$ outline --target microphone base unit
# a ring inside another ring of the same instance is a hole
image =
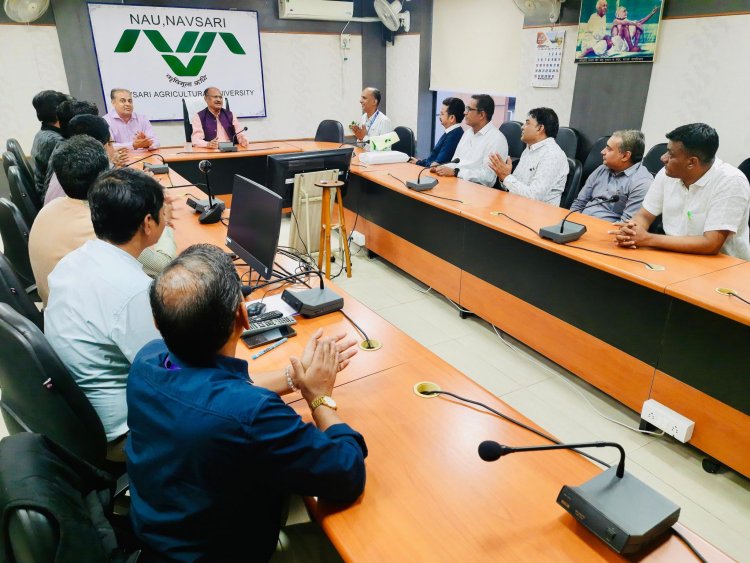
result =
[[[215,198],[213,206],[207,206],[203,208],[199,217],[199,223],[204,224],[211,224],[219,222],[225,209],[225,203]]]
[[[144,170],[151,171],[154,175],[165,174],[169,173],[169,165],[164,163],[160,164],[144,163]]]
[[[410,189],[416,191],[424,191],[433,189],[438,183],[438,180],[434,178],[425,178],[417,182],[409,181],[406,182],[406,186]]]
[[[680,507],[627,472],[620,479],[616,475],[616,467],[613,466],[580,486],[563,485],[556,502],[570,513],[581,524],[597,536],[616,552],[624,554],[635,553],[670,530],[679,517]]]
[[[563,226],[561,222],[551,226],[540,228],[539,233],[540,237],[552,240],[554,243],[563,244],[580,239],[587,230],[585,225],[580,224],[568,221],[565,221]]]
[[[237,146],[232,142],[219,142],[218,144],[218,148],[220,152],[237,152],[238,150]]]
[[[315,288],[307,290],[295,292],[284,290],[281,297],[283,301],[290,305],[294,310],[306,317],[312,318],[337,311],[342,309],[344,302],[341,296],[329,289],[325,288]]]

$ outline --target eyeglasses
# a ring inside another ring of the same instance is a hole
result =
[[[473,111],[481,111],[477,109],[479,108],[474,108],[467,106],[465,110],[465,113],[469,113]]]

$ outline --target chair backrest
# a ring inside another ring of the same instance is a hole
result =
[[[327,119],[320,122],[315,135],[314,141],[343,143],[344,137],[344,131],[343,126],[339,121]]]
[[[738,169],[743,172],[743,173],[748,179],[749,182],[750,180],[750,158],[746,158],[738,167]]]
[[[42,314],[27,293],[25,287],[19,279],[5,255],[0,252],[0,303],[6,303],[43,330],[43,318]]]
[[[9,138],[6,143],[7,150],[13,154],[19,167],[21,173],[29,186],[34,186],[34,173],[20,145],[17,140],[13,138]]]
[[[643,159],[643,164],[654,176],[662,169],[664,165],[661,159],[667,149],[667,143],[660,143],[653,146],[646,154]]]
[[[11,200],[20,211],[28,226],[32,226],[38,212],[38,209],[32,200],[22,178],[19,168],[16,166],[11,166],[8,171],[7,175]]]
[[[505,136],[508,144],[508,150],[510,158],[519,158],[526,146],[521,140],[521,124],[515,121],[508,121],[501,124],[499,127],[500,132]]]
[[[0,198],[0,234],[2,238],[5,255],[23,284],[29,286],[34,284],[34,278],[30,263],[28,245],[29,229],[21,213],[13,203],[4,198]]]
[[[11,166],[17,166],[17,162],[14,155],[10,152],[6,150],[2,153],[3,168],[7,178],[8,171]]]
[[[565,186],[565,188],[561,197],[560,206],[564,208],[569,209],[577,197],[582,186],[581,178],[582,172],[582,166],[580,161],[568,157],[569,171]]]
[[[392,145],[392,150],[402,152],[411,157],[415,155],[416,150],[414,133],[410,128],[403,126],[398,126],[393,129],[399,135],[399,141]]]
[[[611,135],[606,135],[595,140],[590,149],[583,163],[581,181],[582,185],[585,183],[589,175],[600,166],[603,164],[602,156],[601,152],[604,148]]]
[[[12,434],[25,431],[43,434],[59,445],[99,468],[104,468],[107,446],[106,435],[98,415],[37,326],[6,304],[0,302],[0,386],[2,393],[0,404],[7,427]]]
[[[557,143],[569,159],[576,159],[579,141],[579,135],[574,129],[567,127],[559,127],[558,133],[555,139]]]

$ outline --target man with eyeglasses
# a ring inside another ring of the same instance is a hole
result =
[[[464,133],[455,151],[453,161],[459,161],[431,168],[431,172],[435,173],[441,176],[454,176],[491,187],[495,184],[496,175],[489,165],[489,155],[496,152],[505,158],[508,154],[508,146],[506,138],[491,121],[494,113],[495,103],[491,96],[484,94],[477,94],[472,96],[466,107],[464,121],[469,127]]]
[[[209,87],[204,92],[204,98],[207,107],[193,116],[191,123],[193,130],[191,139],[193,146],[210,148],[214,149],[218,148],[218,143],[228,141],[235,142],[245,148],[250,143],[244,133],[240,132],[241,126],[232,112],[224,108],[224,99],[220,89],[213,87]]]
[[[445,133],[440,137],[433,150],[425,159],[417,160],[413,158],[409,161],[414,162],[418,165],[425,167],[451,161],[453,158],[457,147],[463,135],[463,130],[460,125],[464,118],[465,110],[465,104],[460,98],[452,97],[448,97],[443,100],[439,118],[441,124],[445,129]]]
[[[160,143],[154,132],[150,122],[145,116],[134,112],[133,96],[131,91],[123,88],[116,88],[111,90],[110,96],[112,109],[104,117],[110,128],[112,139],[118,147],[125,147],[129,149],[143,149],[154,150],[160,147]]]

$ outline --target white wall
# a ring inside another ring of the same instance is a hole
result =
[[[50,89],[65,92],[69,92],[56,27],[49,26],[0,25],[0,66],[3,78],[0,83],[0,146],[4,152],[7,138],[17,138],[25,152],[30,152],[33,139],[40,126],[31,102],[32,97],[41,90]]]
[[[576,42],[577,25],[556,28],[566,31],[563,49],[563,57],[558,88],[537,88],[531,86],[532,77],[536,59],[536,36],[539,28],[530,28],[522,30],[520,59],[519,86],[516,93],[515,120],[523,122],[529,110],[538,107],[551,107],[558,115],[560,125],[569,126],[577,66],[574,61]]]
[[[679,125],[702,121],[716,128],[720,138],[719,157],[735,166],[750,155],[750,105],[748,101],[750,89],[750,75],[748,71],[747,31],[750,27],[750,15],[737,15],[716,17],[663,20],[645,111],[643,126],[647,147],[666,140],[663,135]]]
[[[389,43],[386,48],[386,87],[388,95],[387,106],[387,114],[394,126],[407,126],[417,133],[420,41],[420,34],[398,35],[393,46]]]

